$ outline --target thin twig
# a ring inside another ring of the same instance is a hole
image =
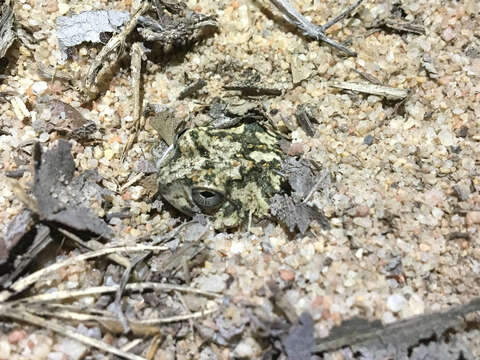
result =
[[[34,315],[22,308],[9,308],[8,311],[1,311],[0,314],[3,316],[20,321],[24,321],[53,331],[63,336],[67,336],[89,346],[94,347],[129,360],[145,360],[145,358],[121,350],[101,341],[76,332],[69,328],[52,321],[49,321],[41,317]]]
[[[34,307],[33,310],[28,310],[38,314],[45,315],[70,320],[86,322],[86,321],[109,322],[115,322],[119,325],[122,326],[119,320],[111,312],[109,316],[101,316],[69,311],[52,311],[44,310],[36,311]],[[149,326],[190,320],[204,317],[217,312],[220,308],[215,308],[213,309],[205,310],[162,318],[155,318],[144,320],[127,320],[136,327],[145,326]]]
[[[395,88],[386,86],[364,83],[359,83],[345,82],[341,81],[339,82],[334,82],[330,84],[331,87],[363,93],[372,95],[381,96],[388,100],[392,100],[397,101],[405,99],[409,94],[409,90],[407,89]]]
[[[339,15],[333,19],[329,21],[324,25],[321,28],[325,31],[329,28],[336,23],[341,21],[345,18],[360,5],[363,1],[364,0],[356,0],[358,1],[345,10]]]
[[[60,291],[32,296],[11,302],[14,303],[28,303],[47,302],[51,301],[62,300],[84,296],[97,295],[116,292],[120,286],[116,285],[114,286],[100,286],[79,290],[65,291]],[[218,298],[222,295],[185,286],[160,283],[146,282],[141,283],[135,283],[127,284],[124,291],[140,292],[146,290],[152,290],[169,292],[170,291],[180,291],[182,292],[196,294],[208,297]]]
[[[84,89],[90,98],[92,98],[96,96],[98,92],[98,88],[96,85],[96,80],[100,77],[98,76],[102,71],[102,69],[108,69],[105,65],[108,61],[108,57],[115,52],[122,53],[127,36],[134,30],[141,16],[150,9],[151,5],[149,1],[144,1],[139,8],[134,10],[129,21],[125,25],[121,32],[118,34],[113,36],[101,50],[88,70],[84,80]],[[118,59],[118,55],[116,59]]]
[[[76,311],[64,310],[58,310],[53,304],[46,307],[44,303],[40,306],[29,304],[29,312],[38,316],[49,317],[53,317],[71,321],[84,323],[89,322],[95,322],[101,325],[109,331],[115,333],[124,333],[124,326],[120,320],[111,312],[107,312],[103,315],[99,315],[84,313],[80,309]],[[126,319],[128,323],[129,329],[135,335],[148,335],[157,334],[161,331],[158,325],[163,324],[186,321],[190,322],[194,319],[205,317],[219,310],[218,308],[179,315],[162,318],[156,318],[144,320]],[[10,308],[15,310],[15,307]]]
[[[362,2],[364,0],[359,0],[354,4],[323,26],[317,26],[313,24],[304,16],[287,0],[270,0],[272,4],[280,10],[287,21],[301,30],[303,34],[316,40],[324,42],[330,46],[351,56],[356,56],[356,53],[350,50],[343,45],[334,41],[326,36],[325,31],[327,29],[336,23],[342,20],[358,7]]]
[[[76,244],[83,248],[94,251],[104,249],[105,245],[99,241],[93,240],[85,241],[78,237],[78,236],[63,228],[57,228],[57,232],[58,231],[67,237],[71,240]],[[130,260],[126,257],[116,253],[108,254],[107,258],[116,263],[126,268],[130,266]]]
[[[147,360],[151,360],[154,359],[159,347],[163,341],[165,337],[165,335],[159,334],[153,338],[146,356]]]
[[[117,315],[119,316],[121,322],[124,329],[124,334],[128,333],[130,330],[128,325],[128,321],[122,309],[121,298],[122,300],[123,293],[133,270],[136,265],[151,255],[151,252],[148,252],[141,255],[137,256],[125,270],[120,281],[119,287],[116,293],[114,302]]]
[[[83,261],[93,258],[102,256],[118,252],[134,252],[150,250],[157,251],[164,251],[169,249],[166,247],[156,246],[135,245],[137,246],[124,246],[108,248],[79,255],[75,257],[53,264],[17,281],[9,288],[16,292],[20,292],[24,290],[29,286],[44,277],[48,274],[56,271],[61,268]]]
[[[303,200],[302,203],[305,204],[308,202],[316,190],[317,190],[321,183],[325,181],[326,177],[327,176],[321,176],[311,189],[307,195]]]
[[[177,296],[185,310],[186,310],[188,314],[191,314],[192,312],[190,308],[188,306],[185,300],[180,292],[175,292],[176,297]],[[194,332],[194,325],[192,320],[190,318],[189,320],[189,324],[192,335]]]
[[[141,338],[140,338],[133,340],[121,347],[121,350],[127,352],[134,348],[140,344],[145,340]]]
[[[141,111],[142,107],[141,92],[141,74],[142,60],[146,51],[146,50],[142,43],[137,42],[132,45],[131,58],[132,58],[131,63],[132,83],[134,104],[133,105],[133,119],[135,128],[134,132],[130,136],[122,152],[121,159],[122,163],[124,161],[127,153],[130,149],[138,136],[139,131],[145,127],[145,117],[142,116]]]
[[[140,321],[142,324],[147,325],[152,325],[168,323],[200,318],[214,313],[218,311],[220,309],[216,308],[214,309],[213,309],[202,311],[195,312],[188,314],[181,315],[168,317],[166,318],[162,318],[152,319]]]

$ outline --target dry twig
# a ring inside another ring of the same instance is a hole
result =
[[[142,104],[141,97],[141,75],[142,59],[146,51],[142,43],[138,42],[133,44],[131,54],[132,59],[131,63],[133,95],[134,104],[133,105],[133,118],[135,130],[130,136],[122,152],[121,161],[123,161],[128,151],[129,151],[136,139],[140,130],[144,128],[146,118],[141,115]]]
[[[351,6],[345,10],[339,15],[322,26],[317,26],[313,24],[304,16],[287,0],[270,0],[272,4],[280,10],[287,21],[301,30],[304,35],[323,42],[332,47],[351,56],[356,56],[356,53],[350,50],[343,45],[333,40],[326,36],[325,31],[336,23],[342,20],[357,8],[361,4],[363,0],[358,0]]]
[[[149,250],[156,251],[164,251],[168,249],[167,247],[157,246],[138,245],[134,246],[125,246],[106,248],[84,254],[53,264],[17,281],[9,288],[16,293],[20,292],[41,279],[50,273],[54,272],[63,267],[69,266],[73,264],[93,258],[102,256],[118,252],[136,252]],[[5,292],[0,295],[0,302],[5,300],[10,296],[5,296]]]
[[[134,30],[141,16],[149,10],[151,5],[149,1],[144,1],[138,9],[135,9],[129,21],[125,25],[120,33],[112,37],[99,53],[90,66],[84,80],[84,90],[89,98],[93,98],[97,95],[99,90],[97,85],[97,81],[103,73],[108,71],[110,67],[104,65],[110,63],[108,57],[116,52],[114,62],[116,62],[123,50],[127,36]]]
[[[118,291],[119,285],[113,286],[99,286],[80,290],[64,291],[59,291],[51,293],[36,295],[18,300],[14,303],[27,303],[48,302],[58,300],[62,300],[74,298],[82,296],[98,295],[108,293],[112,293]],[[137,283],[126,284],[125,291],[141,292],[147,290],[163,291],[167,292],[174,291],[180,291],[182,292],[196,294],[208,297],[218,298],[222,295],[215,293],[201,290],[185,286],[161,283],[145,282]]]
[[[336,88],[358,92],[372,95],[381,96],[388,100],[392,100],[396,101],[405,99],[408,96],[409,92],[407,89],[403,89],[384,86],[372,84],[368,84],[344,82],[334,82],[329,86]]]
[[[131,360],[145,360],[145,358],[126,352],[116,348],[115,347],[104,342],[81,334],[67,327],[52,321],[49,321],[41,317],[34,315],[22,307],[4,307],[0,309],[0,315],[19,321],[23,321],[41,327],[51,330],[63,336],[67,336],[91,347],[94,347],[109,353]]]
[[[79,247],[94,251],[103,249],[105,248],[105,244],[95,240],[84,241],[76,235],[67,230],[63,228],[57,228],[56,230],[63,234],[75,243]],[[106,257],[115,263],[126,268],[130,266],[130,260],[126,257],[116,253],[112,253],[107,255]]]

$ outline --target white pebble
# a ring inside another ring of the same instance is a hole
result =
[[[48,88],[48,83],[44,81],[40,81],[32,84],[32,91],[35,95],[39,96],[43,95]]]
[[[204,277],[199,278],[198,280],[199,284],[199,288],[204,291],[217,292],[222,292],[226,287],[226,281],[228,277],[226,274],[222,274],[224,275],[215,275]]]
[[[389,297],[387,301],[387,307],[391,312],[396,313],[400,312],[408,303],[404,296],[400,294],[394,294],[390,296]]]
[[[455,138],[454,134],[450,131],[446,129],[442,129],[438,135],[438,137],[443,146],[450,146],[455,145]]]
[[[129,189],[131,196],[133,200],[139,200],[143,194],[144,190],[145,189],[141,186],[131,186]]]
[[[238,26],[238,30],[244,30],[248,29],[249,25],[249,18],[248,7],[245,5],[243,5],[238,8],[239,23]]]
[[[74,360],[78,360],[84,357],[88,349],[86,346],[79,342],[68,338],[64,338],[55,346],[56,350],[63,353],[68,356],[69,359]]]
[[[230,249],[233,255],[234,254],[239,254],[243,252],[245,248],[245,244],[243,242],[239,241],[233,241]]]
[[[11,347],[6,336],[3,336],[0,340],[0,354],[6,359],[10,357]]]
[[[247,337],[247,338],[239,343],[235,348],[233,352],[234,357],[237,358],[251,358],[249,359],[256,358],[259,354],[260,350],[259,346],[256,342],[255,340],[250,337]]]
[[[47,142],[49,139],[49,134],[46,132],[44,132],[40,134],[39,139],[40,142],[43,143]]]
[[[385,324],[389,324],[395,322],[396,320],[395,316],[390,312],[388,311],[384,313],[382,317],[382,322]]]
[[[368,229],[372,227],[372,222],[370,218],[368,217],[361,217],[363,218],[358,217],[353,219],[353,222],[357,225],[362,227]]]
[[[68,4],[64,3],[60,3],[59,5],[58,3],[58,7],[59,11],[58,9],[60,15],[64,15],[70,10],[70,6]]]

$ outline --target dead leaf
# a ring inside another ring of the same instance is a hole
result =
[[[38,143],[34,146],[34,167],[35,171],[33,193],[37,200],[39,215],[41,219],[57,222],[79,231],[88,231],[101,236],[110,236],[112,232],[106,223],[95,215],[89,208],[92,195],[99,191],[98,187],[88,182],[88,172],[74,178],[75,165],[71,153],[71,145],[63,140],[59,140],[56,146],[44,153]]]

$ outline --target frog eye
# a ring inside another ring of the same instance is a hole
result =
[[[198,188],[196,189],[192,189],[192,198],[196,205],[201,208],[202,211],[209,212],[216,210],[224,201],[224,196],[220,193],[214,190],[202,188]]]

